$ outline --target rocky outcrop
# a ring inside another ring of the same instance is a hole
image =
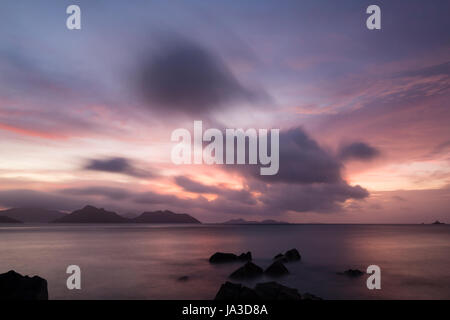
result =
[[[235,301],[263,301],[286,300],[322,300],[322,299],[314,295],[308,293],[300,294],[297,289],[288,287],[275,282],[258,283],[254,289],[249,288],[240,284],[228,282],[222,284],[214,300]]]
[[[288,287],[280,284],[276,282],[268,282],[264,283],[260,283],[256,285],[255,290],[262,301],[263,300],[301,300],[301,296],[297,289]]]
[[[48,300],[48,296],[47,281],[44,279],[37,276],[31,277],[21,275],[12,270],[6,273],[0,274],[0,300]]]
[[[262,275],[263,273],[263,269],[250,261],[246,263],[246,264],[235,271],[230,275],[230,278],[239,279],[248,279],[257,277]]]
[[[243,253],[242,254],[238,256],[232,253],[230,253],[216,252],[216,253],[212,255],[209,259],[210,264],[211,263],[224,263],[240,261],[251,261],[252,257],[251,252]]]
[[[297,249],[294,248],[285,252],[284,254],[279,254],[274,257],[274,260],[284,262],[290,262],[297,261],[301,260],[301,256]]]
[[[232,283],[227,281],[226,283],[222,284],[217,294],[216,295],[215,300],[235,301],[250,300],[259,300],[259,297],[254,290],[239,284]]]
[[[289,271],[288,270],[280,260],[278,260],[273,263],[265,270],[265,274],[269,275],[270,276],[275,277],[284,275],[289,274]]]

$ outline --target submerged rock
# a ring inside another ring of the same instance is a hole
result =
[[[177,281],[184,282],[189,280],[189,276],[182,276],[178,278]]]
[[[211,263],[223,263],[241,261],[251,261],[252,257],[251,252],[243,253],[238,256],[236,254],[230,253],[216,252],[216,253],[212,255],[209,259],[210,264]]]
[[[269,282],[257,284],[254,289],[249,288],[242,285],[229,282],[222,284],[214,300],[225,300],[256,301],[291,300],[300,300],[304,299],[311,300],[321,300],[321,298],[308,293],[301,295],[297,289],[287,287],[276,282]]]
[[[288,270],[280,260],[277,260],[268,267],[264,272],[270,276],[281,276],[289,273],[289,271]]]
[[[297,249],[294,248],[285,252],[284,254],[277,254],[274,258],[274,260],[276,260],[284,262],[288,262],[297,261],[301,260],[301,256]]]
[[[12,270],[6,273],[0,274],[0,300],[48,300],[48,296],[47,281],[44,279],[37,276],[32,277],[24,276]]]
[[[263,269],[255,264],[249,261],[246,264],[235,271],[230,275],[230,278],[240,279],[244,279],[253,278],[259,276],[263,274]]]
[[[357,277],[361,276],[365,274],[364,272],[358,269],[349,269],[347,270],[342,273],[341,274],[351,277]]]

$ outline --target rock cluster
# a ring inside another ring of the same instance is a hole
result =
[[[48,296],[47,281],[44,279],[37,276],[32,277],[24,276],[12,270],[6,273],[0,274],[0,300],[48,300]]]

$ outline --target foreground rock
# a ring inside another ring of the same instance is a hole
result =
[[[252,257],[251,252],[243,253],[242,254],[238,256],[232,253],[230,253],[216,252],[216,253],[212,255],[209,259],[210,264],[211,263],[223,263],[241,261],[251,261]]]
[[[297,261],[301,260],[301,256],[297,249],[294,248],[285,252],[284,254],[279,254],[274,257],[274,260],[285,262],[290,262]]]
[[[255,264],[251,262],[247,262],[246,264],[235,271],[230,275],[230,278],[239,279],[245,279],[254,278],[262,275],[263,273],[263,269]]]
[[[257,301],[264,300],[268,301],[279,300],[323,300],[320,298],[308,293],[300,294],[297,289],[288,287],[275,282],[258,283],[254,289],[249,288],[242,285],[229,282],[222,284],[214,300],[237,301]]]
[[[284,275],[289,274],[289,271],[288,270],[280,260],[278,260],[273,263],[265,270],[265,274],[275,277]]]
[[[365,274],[363,271],[356,269],[349,269],[339,274],[345,275],[351,277],[359,277]]]
[[[23,276],[16,272],[12,270],[6,273],[0,274],[0,300],[48,300],[48,296],[47,281],[37,276],[31,278],[27,276]]]
[[[258,300],[260,299],[254,290],[239,284],[232,283],[227,281],[226,283],[222,284],[217,294],[216,295],[215,300],[224,300],[228,301],[233,300]]]

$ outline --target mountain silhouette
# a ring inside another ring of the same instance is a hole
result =
[[[53,221],[56,223],[198,223],[202,223],[188,214],[178,214],[167,210],[163,211],[145,212],[134,218],[126,218],[114,212],[106,210],[102,208],[101,209],[88,205],[81,209],[74,211],[71,213]]]
[[[125,223],[130,221],[114,212],[108,211],[102,208],[101,209],[88,205],[83,208],[75,211],[65,216],[55,220],[52,222],[59,223]]]
[[[7,216],[0,216],[0,223],[22,223],[22,222],[16,219],[11,218]]]
[[[6,210],[0,211],[0,216],[5,216],[22,222],[31,223],[47,223],[53,221],[62,217],[66,215],[65,213],[58,211],[54,210],[50,210],[38,208],[12,208]]]
[[[140,223],[193,223],[200,224],[201,222],[193,217],[187,214],[179,214],[166,210],[165,211],[145,212],[139,216],[131,220],[131,222]]]

